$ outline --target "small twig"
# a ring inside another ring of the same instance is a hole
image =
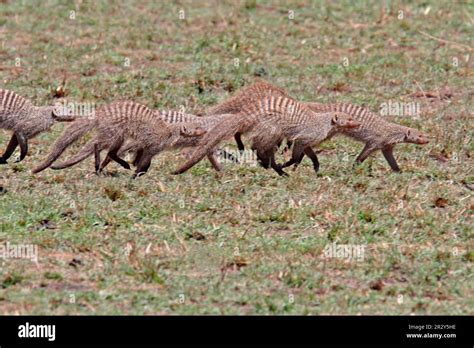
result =
[[[422,93],[423,94],[426,106],[428,106],[429,105],[428,98],[425,92],[421,86],[418,82],[418,81],[415,80],[415,82]]]
[[[469,51],[474,51],[474,48],[471,47],[463,44],[461,44],[447,40],[441,39],[433,36],[420,30],[418,32],[427,37],[442,43],[449,44],[455,46],[456,46],[459,48],[466,49]]]

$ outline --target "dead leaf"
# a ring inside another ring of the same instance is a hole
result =
[[[444,198],[440,197],[435,200],[434,205],[435,207],[442,208],[446,207],[448,204],[448,200]]]

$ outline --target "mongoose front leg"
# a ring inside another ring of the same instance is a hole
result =
[[[285,172],[283,171],[280,165],[279,165],[275,162],[275,158],[273,154],[271,155],[270,156],[270,164],[272,168],[273,169],[281,176],[290,176]]]
[[[123,144],[123,139],[117,139],[114,143],[109,150],[106,158],[100,167],[99,171],[102,171],[105,166],[104,165],[108,164],[107,158],[113,160],[119,164],[126,169],[130,169],[130,166],[126,161],[119,157],[117,152],[119,151]]]
[[[112,161],[113,160],[119,164],[124,168],[129,170],[131,169],[130,164],[118,156],[118,155],[115,150],[115,152],[110,152],[107,154],[107,158],[104,161],[101,166],[101,169],[102,171],[105,166],[104,167],[104,163],[109,157]],[[106,165],[108,163],[107,161]]]
[[[282,154],[286,153],[288,151],[292,148],[293,144],[293,141],[289,140],[287,140],[285,148],[282,150]]]
[[[299,146],[298,144],[293,147],[292,156],[289,161],[285,162],[281,167],[281,168],[285,168],[294,164],[295,164],[296,167],[302,160],[304,156],[304,149],[300,144]]]
[[[137,167],[141,159],[141,156],[142,158],[144,152],[143,149],[138,149],[136,152],[134,159],[132,162],[132,164],[136,167]]]
[[[401,171],[393,155],[393,146],[389,146],[382,149],[382,152],[385,158],[394,172],[400,172]]]
[[[141,157],[136,169],[135,173],[133,177],[135,179],[142,175],[146,173],[150,167],[152,158],[153,157],[150,153],[146,152],[147,153],[144,152]]]
[[[271,164],[271,159],[265,154],[260,153],[262,152],[256,151],[257,159],[262,167],[266,169],[268,169],[269,168]]]
[[[245,147],[241,139],[241,135],[240,133],[236,133],[234,136],[236,142],[238,147],[239,151],[242,152],[245,150]]]
[[[220,171],[222,170],[222,166],[218,161],[215,155],[215,151],[214,153],[210,154],[207,155],[207,157],[213,167],[216,171]]]
[[[224,157],[225,158],[230,160],[235,163],[239,163],[239,161],[235,156],[230,153],[226,152],[227,151],[220,149],[222,150],[219,150]]]
[[[356,164],[359,164],[366,160],[370,154],[374,152],[376,149],[372,144],[368,143],[367,143],[362,151],[356,159]]]
[[[318,173],[319,169],[319,163],[318,158],[316,154],[311,147],[310,148],[309,146],[304,149],[304,154],[305,154],[310,158],[313,163],[313,167],[315,172]],[[302,155],[301,160],[303,157]],[[295,166],[297,165],[296,163]]]
[[[270,167],[271,161],[269,156],[264,152],[258,149],[258,148],[254,146],[253,145],[252,150],[256,154],[257,160],[262,167],[266,169],[267,169]]]
[[[18,145],[18,141],[15,134],[13,134],[8,144],[4,154],[0,158],[0,164],[7,164],[7,161],[11,156]]]
[[[98,143],[94,144],[94,148],[95,166],[95,170],[97,175],[100,174],[100,163],[101,165],[100,156],[100,149]]]
[[[15,134],[20,147],[20,156],[18,160],[14,162],[21,162],[26,156],[28,152],[28,142],[26,137],[23,133],[19,132],[16,132]]]

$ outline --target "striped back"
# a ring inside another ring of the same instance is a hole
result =
[[[181,111],[171,110],[161,110],[156,112],[160,115],[159,116],[166,122],[171,123],[194,122],[198,117],[190,114],[187,114]]]
[[[359,130],[364,129],[370,129],[376,127],[381,123],[386,122],[380,116],[375,113],[364,107],[352,104],[344,103],[325,104],[313,103],[307,103],[308,107],[312,110],[316,112],[342,112],[347,114],[353,117],[357,121],[361,123],[360,127],[356,128]]]
[[[153,110],[142,104],[127,101],[125,102],[115,102],[102,106],[97,112],[100,118],[104,118],[118,122],[139,121],[146,121],[144,122],[155,121],[157,118]]]
[[[201,117],[179,111],[169,110],[162,110],[158,112],[158,113],[161,118],[167,123],[171,124],[178,123],[193,123],[205,127],[213,125],[218,121],[220,115],[212,116],[207,116]]]
[[[256,120],[264,118],[265,119],[278,119],[278,122],[285,124],[297,124],[304,123],[310,120],[311,116],[311,113],[308,108],[304,105],[291,98],[283,96],[268,96],[244,106],[242,109],[242,113]]]
[[[208,110],[207,114],[221,114],[236,113],[240,111],[244,106],[256,100],[269,96],[288,96],[286,92],[280,88],[263,81],[260,81],[242,89],[235,95],[229,99]]]
[[[12,91],[3,89],[0,89],[0,111],[16,111],[28,107],[28,108],[33,106],[31,102]]]

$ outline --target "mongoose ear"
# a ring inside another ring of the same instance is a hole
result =
[[[62,105],[58,103],[54,105],[52,109],[52,114],[53,118],[60,117],[62,116]]]
[[[187,128],[186,126],[182,126],[178,129],[180,130],[180,134],[184,136],[188,134]]]
[[[194,132],[194,136],[200,136],[204,135],[207,131],[204,129],[200,127],[197,127]]]
[[[409,139],[411,134],[411,130],[409,129],[408,129],[405,135],[405,139]]]
[[[339,118],[337,113],[335,113],[332,118],[332,124],[338,124]]]

